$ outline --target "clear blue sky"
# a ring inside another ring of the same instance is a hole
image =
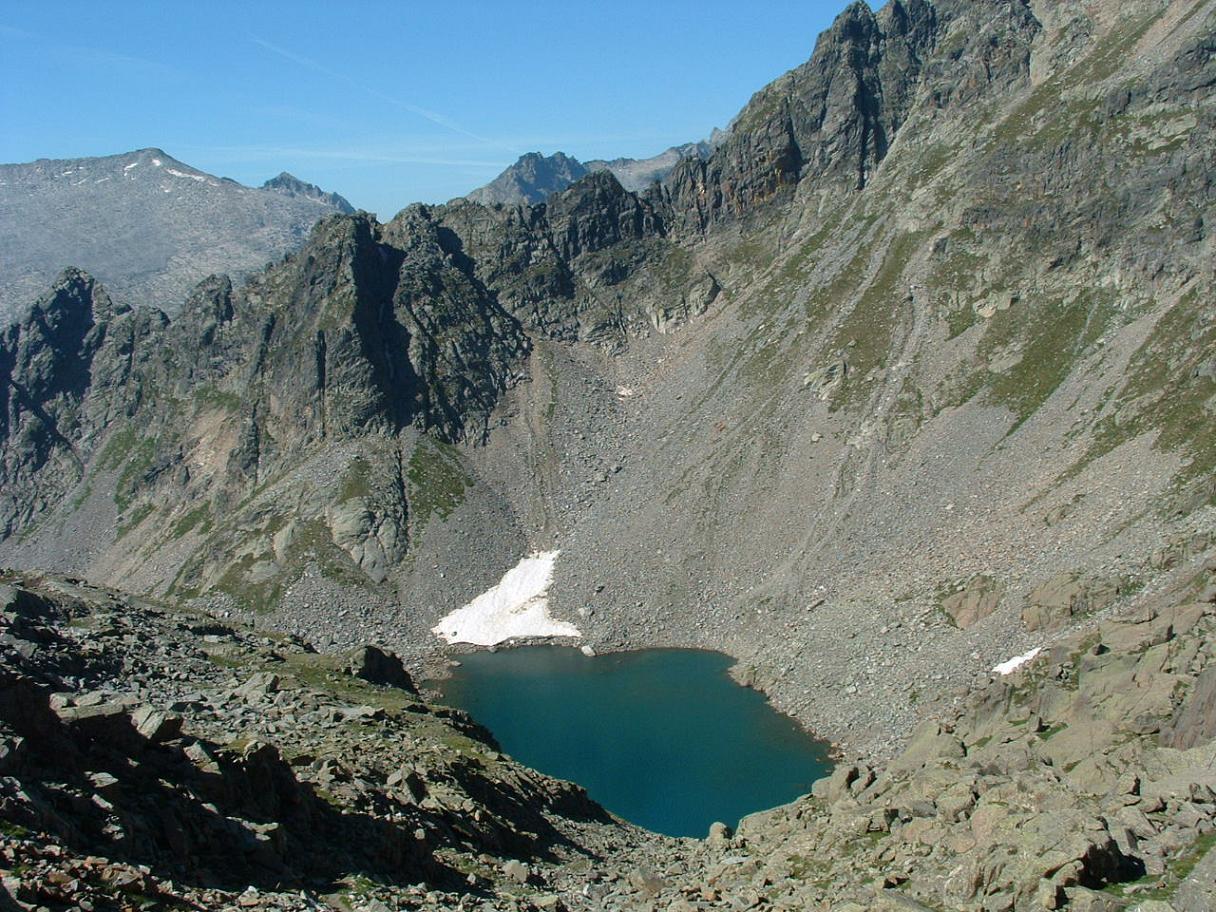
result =
[[[352,203],[387,217],[414,200],[441,202],[488,181],[522,152],[562,150],[579,158],[646,157],[725,125],[757,88],[809,57],[815,40],[846,2],[767,0],[763,2],[509,2],[209,2],[205,3],[5,2],[0,13],[0,162],[113,154],[153,145],[205,171],[255,185],[283,170],[348,196]]]

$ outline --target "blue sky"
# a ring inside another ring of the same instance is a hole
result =
[[[0,162],[112,154],[153,145],[203,170],[255,185],[283,170],[346,195],[355,205],[388,217],[412,201],[443,202],[485,182],[525,151],[564,151],[581,159],[653,155],[671,145],[705,137],[714,126],[724,126],[757,88],[809,57],[817,37],[845,2],[615,2],[445,2],[209,3],[91,2],[21,3],[3,0],[0,9]]]

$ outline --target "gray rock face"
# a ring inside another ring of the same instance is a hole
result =
[[[350,211],[347,201],[282,175],[269,183],[272,187],[257,190],[195,169],[155,148],[111,156],[0,165],[0,325],[15,320],[66,266],[82,268],[105,284],[113,298],[126,305],[147,304],[175,314],[190,288],[210,274],[224,272],[241,279],[300,245],[318,219],[334,211]]]
[[[305,182],[287,172],[281,172],[279,175],[262,183],[262,189],[271,190],[290,197],[302,198],[318,202],[335,210],[347,214],[353,214],[355,209],[345,198],[335,192],[326,192],[316,185]]]
[[[535,152],[525,154],[490,183],[467,194],[465,198],[471,201],[484,204],[529,205],[544,202],[549,195],[564,189],[587,174],[589,169],[576,159],[559,151],[550,156]]]
[[[861,1],[850,5],[820,37],[810,60],[756,93],[732,125],[731,132],[707,159],[687,158],[679,163],[668,178],[669,195],[678,225],[700,232],[716,221],[740,216],[773,198],[788,195],[805,176],[819,190],[861,189],[884,157],[907,116],[920,86],[931,77],[935,107],[965,104],[984,92],[1025,79],[1029,67],[1029,43],[1039,25],[1023,4],[928,3],[923,0],[894,0],[875,14]],[[964,49],[931,59],[929,73],[921,72],[939,40],[964,16],[982,24]]]
[[[167,321],[158,311],[132,311],[115,303],[88,274],[69,268],[34,306],[22,323],[8,327],[0,337],[0,437],[8,443],[0,451],[0,478],[4,479],[0,495],[1,529],[11,532],[15,524],[61,494],[80,476],[83,466],[75,443],[110,422],[130,415],[136,403],[125,396],[143,351],[142,340],[163,330]]]

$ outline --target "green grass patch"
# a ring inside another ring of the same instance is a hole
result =
[[[199,535],[205,535],[213,526],[210,508],[208,504],[203,504],[189,511],[176,521],[171,531],[172,538],[179,539],[197,528]]]
[[[121,539],[137,527],[150,515],[155,511],[155,506],[149,503],[145,503],[140,505],[127,516],[125,516],[117,529],[116,538]]]
[[[140,436],[132,429],[126,428],[110,436],[98,457],[98,468],[107,471],[120,470],[114,494],[114,501],[120,512],[128,508],[144,477],[154,461],[158,440],[154,438]]]
[[[10,838],[19,839],[27,838],[32,835],[31,831],[21,825],[11,821],[0,819],[0,835]]]
[[[367,461],[360,457],[355,457],[347,467],[339,482],[336,502],[341,503],[356,499],[367,498],[372,492],[370,477],[370,468]]]
[[[1216,832],[1199,837],[1187,848],[1178,853],[1169,861],[1164,875],[1146,875],[1134,881],[1107,885],[1103,891],[1119,896],[1126,895],[1128,888],[1153,883],[1158,884],[1148,889],[1138,889],[1134,895],[1138,901],[1154,900],[1167,901],[1173,897],[1182,881],[1190,875],[1198,864],[1216,845]]]
[[[473,483],[471,476],[465,471],[459,452],[455,446],[427,437],[419,440],[410,458],[407,471],[409,486],[409,504],[416,528],[420,531],[434,518],[444,520],[463,503],[465,493]]]
[[[904,273],[914,252],[919,248],[925,232],[912,232],[898,235],[892,240],[877,271],[866,285],[853,308],[837,327],[826,350],[843,350],[849,366],[848,375],[836,391],[831,404],[834,409],[841,408],[858,399],[860,389],[870,371],[884,365],[890,354],[894,331],[909,291],[904,280]]]
[[[239,412],[243,404],[242,398],[235,392],[224,390],[210,384],[206,384],[196,389],[193,394],[195,402],[201,407],[212,407],[231,412]]]
[[[1212,433],[1216,395],[1216,376],[1201,376],[1199,368],[1212,359],[1216,346],[1216,326],[1207,315],[1208,305],[1193,289],[1163,317],[1129,364],[1129,377],[1116,397],[1120,421],[1109,415],[1095,425],[1093,442],[1074,472],[1136,437],[1157,431],[1156,450],[1179,453],[1188,461],[1176,479],[1177,487],[1212,476],[1216,469],[1216,434]]]

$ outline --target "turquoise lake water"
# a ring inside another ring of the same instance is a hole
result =
[[[811,783],[830,772],[827,745],[810,737],[789,718],[776,711],[758,692],[739,686],[727,674],[731,658],[711,651],[658,649],[589,657],[570,647],[529,647],[463,655],[451,678],[438,684],[447,703],[465,710],[494,733],[504,751],[531,768],[584,785],[591,797],[621,817],[652,830],[671,835],[704,837],[711,822],[722,821],[733,827],[742,816],[784,803],[810,791]]]

